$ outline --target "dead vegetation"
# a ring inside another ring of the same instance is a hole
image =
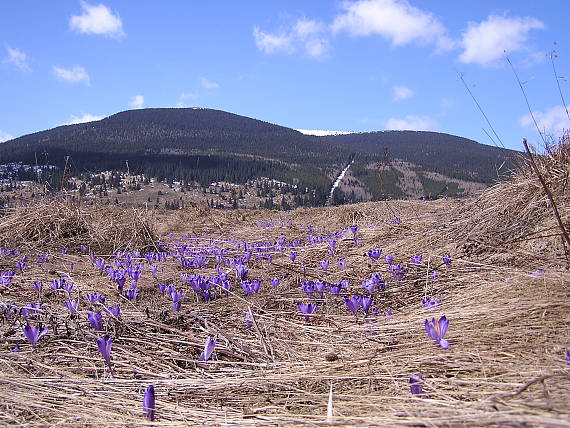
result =
[[[217,244],[236,256],[235,245],[227,239],[261,242],[306,237],[310,225],[315,235],[325,235],[358,223],[363,244],[355,246],[348,232],[338,242],[335,257],[328,256],[326,243],[301,247],[295,264],[285,255],[274,254],[273,262],[252,262],[254,278],[263,279],[262,291],[249,299],[236,284],[228,297],[198,303],[187,286],[181,313],[175,313],[149,277],[141,281],[139,298],[133,303],[118,295],[109,280],[94,271],[88,259],[74,250],[68,255],[54,254],[49,266],[32,268],[17,287],[2,291],[0,300],[22,304],[37,299],[29,284],[37,279],[49,281],[51,269],[61,271],[70,260],[76,263],[73,277],[82,294],[96,290],[106,295],[108,303],[121,302],[124,321],[108,320],[105,327],[113,339],[113,376],[108,373],[94,343],[97,336],[85,321],[88,307],[82,299],[79,321],[68,317],[62,295],[45,293],[45,319],[53,328],[34,350],[22,340],[21,328],[4,319],[0,325],[0,421],[14,426],[145,426],[140,403],[145,386],[154,383],[157,393],[157,423],[161,426],[329,426],[570,426],[570,371],[563,354],[570,346],[570,287],[561,234],[541,185],[526,166],[510,182],[496,185],[476,199],[461,201],[393,201],[281,212],[247,211],[216,211],[200,206],[177,212],[158,213],[148,224],[140,212],[104,209],[54,209],[54,203],[13,211],[0,219],[0,235],[4,246],[19,246],[24,251],[44,251],[64,243],[72,249],[83,243],[105,254],[120,248],[143,248],[154,243],[153,227],[170,243],[184,235],[197,246]],[[386,292],[378,293],[375,302],[381,313],[391,308],[395,314],[369,322],[349,314],[342,301],[329,295],[319,300],[317,314],[307,322],[297,313],[296,302],[308,300],[299,288],[299,280],[320,278],[331,282],[349,278],[354,291],[374,272],[381,272],[387,281]],[[570,150],[565,143],[558,150],[538,160],[565,224],[570,219],[567,184]],[[410,265],[403,281],[392,280],[383,261],[372,262],[365,252],[379,246],[405,264],[411,255],[423,254],[421,266]],[[425,335],[423,319],[445,314],[450,319],[449,350],[440,349]],[[214,359],[206,364],[196,363],[206,335],[218,337]],[[424,397],[412,396],[407,382],[411,373],[424,374]],[[321,259],[345,257],[348,266],[323,272],[318,265]],[[170,262],[161,273],[160,280],[176,282],[182,268]],[[419,301],[426,295],[441,297],[441,306],[426,312]],[[333,420],[326,420],[330,384],[333,389]],[[244,315],[251,307],[255,323],[249,331],[244,327]],[[277,292],[268,283],[274,275],[283,279]],[[448,253],[455,257],[451,266],[443,266],[440,258]],[[0,270],[11,267],[12,259],[0,258]],[[429,277],[433,268],[441,273],[436,281]],[[16,343],[23,343],[20,352],[10,352]]]

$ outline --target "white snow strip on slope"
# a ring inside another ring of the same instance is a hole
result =
[[[312,130],[300,129],[296,129],[296,131],[301,132],[301,133],[306,135],[323,136],[330,136],[337,135],[352,134],[357,132],[351,131],[346,131],[324,130]]]

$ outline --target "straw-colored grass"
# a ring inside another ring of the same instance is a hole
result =
[[[524,169],[511,182],[498,184],[474,200],[419,202],[394,201],[284,212],[213,211],[203,207],[159,214],[137,235],[145,238],[128,245],[132,249],[149,245],[152,227],[163,235],[172,230],[175,238],[163,237],[162,242],[171,243],[184,234],[194,236],[185,240],[197,246],[216,244],[229,250],[226,256],[237,255],[236,246],[226,238],[273,243],[282,235],[289,240],[305,236],[310,224],[316,236],[358,223],[363,244],[356,247],[348,231],[338,242],[335,257],[327,255],[327,243],[298,247],[299,258],[292,264],[287,255],[274,254],[273,263],[252,261],[251,275],[264,280],[261,293],[247,298],[237,283],[228,297],[198,303],[187,286],[181,313],[172,312],[169,299],[162,297],[146,271],[141,282],[141,292],[135,303],[118,296],[111,282],[94,271],[87,257],[74,251],[65,256],[56,252],[45,266],[30,269],[8,290],[2,290],[1,301],[21,304],[38,300],[30,286],[35,279],[46,281],[75,261],[74,280],[82,293],[96,290],[106,295],[109,304],[121,301],[124,321],[106,320],[106,329],[113,338],[113,375],[106,368],[94,342],[98,336],[86,323],[87,304],[82,296],[79,320],[68,318],[62,294],[44,292],[45,312],[41,317],[53,328],[35,349],[24,343],[19,325],[4,319],[0,325],[0,422],[17,426],[294,426],[570,426],[570,370],[563,353],[570,347],[570,286],[559,230],[537,178]],[[332,282],[347,278],[355,291],[373,272],[381,272],[387,281],[386,292],[379,292],[375,300],[381,314],[390,308],[395,314],[370,323],[350,315],[341,299],[330,296],[318,300],[319,310],[307,323],[296,311],[296,302],[308,300],[299,287],[299,280],[321,278]],[[15,211],[0,220],[0,236],[36,213],[55,226],[29,232],[13,228],[16,238],[4,237],[5,242],[23,242],[23,237],[36,236],[35,243],[47,243],[46,230],[69,227],[77,231],[76,246],[96,236],[112,236],[90,223],[95,218],[105,218],[104,208],[60,210],[57,220],[47,212],[52,205]],[[566,182],[569,156],[559,152],[539,160],[565,222],[569,215]],[[428,338],[423,326],[424,319],[445,314],[450,320],[448,350],[443,350]],[[403,281],[392,280],[383,261],[371,262],[365,251],[380,246],[409,268]],[[151,423],[142,418],[141,399],[146,385],[155,384],[157,395],[157,422]],[[207,335],[218,336],[214,357],[209,363],[196,363]],[[424,397],[412,396],[407,382],[411,373],[422,373],[425,378]],[[185,270],[170,260],[158,277],[182,286],[178,276]],[[108,213],[117,225],[141,226],[142,213],[126,212],[123,223],[115,210]],[[420,301],[426,294],[442,298],[441,307],[426,311]],[[244,314],[251,308],[256,325],[250,330],[245,329]],[[333,420],[326,420],[330,384],[333,389]],[[0,255],[0,270],[13,266],[14,259]],[[409,265],[409,255],[422,254],[424,258],[420,266]],[[323,273],[318,264],[323,258],[332,260],[330,271]],[[270,288],[269,279],[276,276],[283,279],[277,291]],[[450,253],[455,257],[451,266],[442,265],[441,256]],[[345,270],[333,264],[337,257],[347,258]],[[108,249],[126,248],[129,238],[122,243],[112,242]],[[433,268],[441,272],[437,281],[429,277]],[[33,244],[29,251],[42,252],[40,244]],[[20,352],[10,352],[16,342],[21,344]],[[544,274],[530,272],[545,268]]]

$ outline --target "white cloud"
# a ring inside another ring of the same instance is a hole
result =
[[[187,92],[183,92],[180,96],[178,101],[175,107],[182,108],[188,107],[187,103],[186,105],[186,100],[195,100],[199,98],[198,94]]]
[[[468,28],[463,34],[461,44],[463,51],[459,57],[460,61],[464,63],[476,63],[482,66],[489,66],[493,65],[504,56],[505,51],[508,53],[519,51],[529,51],[527,46],[528,32],[534,29],[544,29],[545,25],[540,21],[534,18],[528,17],[517,17],[509,18],[505,16],[494,15],[490,15],[486,20],[479,23],[470,22]]]
[[[6,46],[7,51],[8,55],[3,61],[3,63],[11,65],[17,68],[23,72],[31,72],[31,68],[29,65],[29,58],[27,54],[16,48],[12,48],[8,46]]]
[[[202,77],[200,78],[201,84],[202,86],[207,89],[216,89],[220,87],[220,86],[217,82],[211,81],[208,79],[204,77]]]
[[[411,89],[405,86],[394,86],[393,89],[394,93],[393,98],[394,101],[398,101],[410,98],[414,96],[415,92]]]
[[[14,138],[16,138],[15,137],[8,133],[2,130],[0,130],[0,143],[10,140]]]
[[[83,123],[88,122],[96,121],[100,120],[104,118],[104,116],[99,116],[88,114],[82,114],[84,115],[80,116],[71,115],[66,123],[63,123],[63,125],[70,125]]]
[[[407,115],[404,119],[396,118],[389,118],[386,122],[385,129],[394,130],[416,130],[433,131],[438,129],[438,125],[431,117],[425,116]]]
[[[273,33],[261,31],[258,27],[254,27],[253,33],[256,45],[259,50],[266,54],[282,53],[291,54],[300,51],[312,58],[317,59],[323,59],[329,50],[329,44],[328,40],[325,36],[326,26],[318,21],[301,18],[289,27],[282,28]]]
[[[306,37],[323,32],[325,27],[322,23],[312,20],[303,18],[298,20],[293,27],[293,32],[295,36],[302,38]]]
[[[555,137],[561,137],[565,131],[570,130],[570,121],[564,107],[562,106],[556,106],[541,112],[542,111],[532,112],[538,124],[540,131],[545,134]],[[535,130],[536,129],[534,123],[530,114],[527,114],[519,120],[520,125],[527,128]]]
[[[254,31],[253,33],[256,45],[259,50],[267,54],[271,54],[280,52],[289,53],[294,53],[293,40],[289,34],[282,32],[278,34],[272,34],[261,31],[258,27],[254,27]]]
[[[419,9],[409,4],[408,0],[359,0],[352,2],[346,2],[342,3],[343,12],[336,16],[331,27],[334,32],[345,31],[354,36],[379,35],[389,40],[396,46],[406,45],[415,42],[426,44],[435,44],[438,51],[452,50],[455,44],[447,35],[447,31],[443,25],[433,14]]]
[[[89,34],[104,35],[114,37],[124,36],[123,26],[122,21],[119,15],[114,15],[107,6],[100,4],[95,6],[81,1],[82,14],[72,16],[70,20],[70,26],[71,30],[84,34]]]
[[[76,65],[71,69],[66,69],[61,67],[53,66],[53,71],[57,78],[60,80],[71,83],[75,83],[84,82],[88,87],[90,83],[90,79],[88,73],[82,66]]]
[[[144,107],[144,96],[142,95],[136,95],[131,98],[131,99],[128,104],[130,108],[136,109],[140,109]]]

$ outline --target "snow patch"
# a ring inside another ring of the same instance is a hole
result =
[[[357,132],[353,131],[346,131],[324,130],[311,130],[301,129],[297,129],[295,130],[299,132],[306,135],[321,136],[333,136],[338,135],[353,134]]]

